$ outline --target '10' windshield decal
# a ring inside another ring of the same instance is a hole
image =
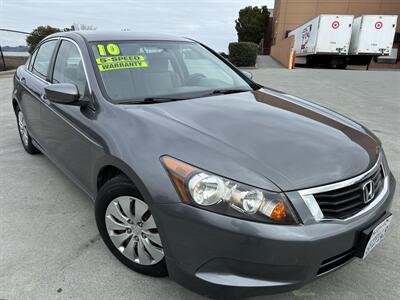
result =
[[[139,68],[148,68],[148,63],[142,55],[124,55],[120,56],[120,49],[118,45],[110,43],[105,46],[102,44],[98,44],[97,47],[99,54],[102,57],[96,59],[97,64],[100,71],[107,71],[124,69]]]

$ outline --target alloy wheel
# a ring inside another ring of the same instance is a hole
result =
[[[22,140],[25,146],[28,146],[29,142],[29,138],[27,129],[25,120],[23,115],[21,111],[19,111],[18,114],[19,129]]]
[[[164,252],[156,224],[147,204],[143,201],[137,198],[129,196],[121,196],[110,202],[107,208],[105,216],[105,221],[108,234],[115,247],[126,257],[137,264],[144,265],[153,265],[161,261],[164,257]]]

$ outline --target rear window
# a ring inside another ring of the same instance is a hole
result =
[[[29,71],[32,71],[33,63],[37,54],[38,50],[34,51],[29,60],[29,62],[28,67]]]

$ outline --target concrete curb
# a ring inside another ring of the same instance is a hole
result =
[[[15,73],[16,69],[12,69],[14,70],[0,71],[0,76],[5,75],[13,75]]]

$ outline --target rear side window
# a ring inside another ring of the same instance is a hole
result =
[[[28,70],[31,71],[32,71],[33,63],[35,60],[36,55],[37,53],[37,49],[36,51],[32,53],[30,60],[29,58]]]
[[[57,40],[53,40],[48,42],[43,43],[37,51],[38,51],[36,55],[35,59],[33,63],[32,72],[38,76],[43,79],[46,79],[52,55],[55,47],[57,43]]]
[[[29,61],[29,65],[28,67],[29,71],[32,71],[33,63],[37,54],[38,50],[36,50],[31,56],[30,60]]]
[[[86,78],[83,66],[83,62],[79,51],[77,47],[73,43],[69,41],[63,40],[59,49],[55,63],[52,81],[54,83],[71,83],[76,85],[78,89],[80,95],[83,95],[85,90],[86,84]]]

